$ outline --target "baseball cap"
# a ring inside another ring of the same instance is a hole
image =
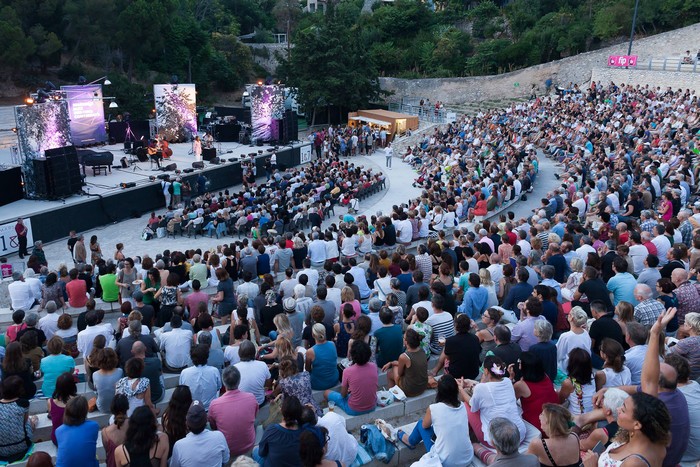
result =
[[[186,417],[186,422],[188,427],[192,430],[201,430],[206,426],[207,422],[207,415],[203,405],[199,400],[193,401],[188,410]]]

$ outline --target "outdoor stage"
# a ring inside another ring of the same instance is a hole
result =
[[[82,195],[74,195],[62,200],[52,201],[23,199],[0,207],[0,224],[14,222],[18,217],[31,218],[33,238],[47,242],[68,236],[68,230],[85,231],[163,208],[165,202],[160,178],[153,181],[149,177],[167,174],[172,178],[176,177],[175,171],[150,170],[151,162],[138,162],[134,165],[142,170],[121,167],[120,158],[130,155],[123,153],[123,145],[107,145],[103,147],[90,148],[96,151],[110,151],[114,157],[111,172],[94,175],[91,167],[85,167],[86,177]],[[195,169],[193,173],[180,173],[183,180],[189,180],[196,194],[196,180],[201,172],[208,180],[207,191],[217,191],[242,183],[241,159],[250,162],[250,154],[255,153],[258,179],[265,176],[264,161],[272,155],[273,145],[251,146],[234,143],[214,143],[222,163],[217,165],[204,161],[204,169]],[[310,143],[300,142],[277,148],[277,168],[288,168],[310,161],[312,156]],[[191,168],[195,158],[190,154],[191,143],[170,144],[174,155],[160,165],[177,164],[177,170]],[[0,164],[11,165],[11,158],[9,150],[0,150]],[[124,189],[119,186],[123,183],[135,183],[134,187]]]

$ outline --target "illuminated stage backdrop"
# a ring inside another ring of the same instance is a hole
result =
[[[34,159],[44,158],[46,150],[59,148],[72,145],[69,122],[68,103],[64,100],[49,100],[43,103],[36,103],[32,105],[16,106],[15,111],[16,126],[20,151],[23,158],[22,163],[22,171],[24,176],[26,192],[29,198],[35,195],[37,178],[34,173]]]
[[[61,90],[66,93],[70,118],[70,128],[72,141],[75,146],[83,146],[98,143],[102,143],[107,141],[107,136],[105,126],[102,86],[100,83],[95,85],[73,86],[62,86]]]
[[[154,91],[156,115],[156,122],[159,134],[163,135],[170,142],[180,142],[189,141],[197,130],[196,99],[196,89],[194,84],[180,84],[176,85],[154,85]]]
[[[275,85],[268,85],[264,86],[253,86],[251,92],[251,113],[252,135],[254,139],[261,140],[267,142],[277,138],[277,135],[273,135],[273,120],[280,120],[284,119],[285,105],[284,91],[282,87]]]

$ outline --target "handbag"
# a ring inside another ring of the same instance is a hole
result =
[[[381,407],[385,407],[392,404],[394,401],[394,395],[389,391],[383,389],[376,392],[377,405]]]
[[[442,467],[442,464],[440,460],[438,455],[433,451],[425,453],[418,461],[411,464],[411,467]]]
[[[269,403],[269,415],[262,424],[263,428],[266,428],[271,425],[275,424],[279,424],[283,419],[281,410],[282,400],[281,395]]]

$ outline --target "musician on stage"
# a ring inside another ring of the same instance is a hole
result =
[[[204,136],[203,139],[203,147],[209,149],[213,147],[214,140],[213,137],[209,131],[207,131]]]
[[[170,158],[172,155],[172,151],[169,147],[169,144],[165,137],[161,135],[157,140],[156,149],[161,152],[163,158],[166,159]]]
[[[198,135],[194,137],[193,146],[193,152],[195,156],[195,160],[197,161],[201,161],[202,159],[202,141],[201,141],[199,136]]]
[[[150,160],[156,163],[157,168],[160,169],[161,167],[160,162],[162,158],[162,153],[157,147],[156,141],[152,141],[149,145],[147,152]]]

